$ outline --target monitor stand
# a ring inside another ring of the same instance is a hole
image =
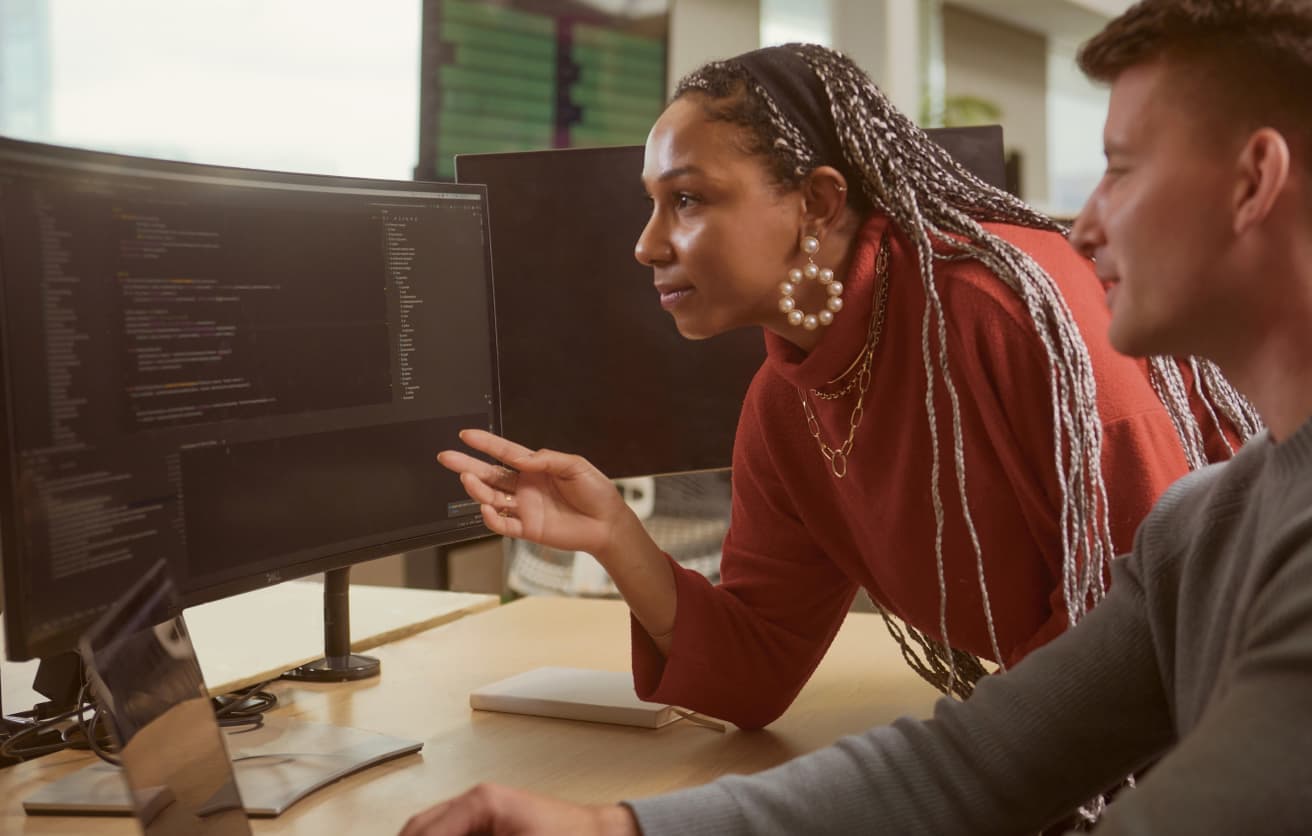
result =
[[[283,673],[283,678],[296,681],[329,682],[353,681],[380,675],[380,664],[377,658],[350,653],[349,586],[349,566],[326,572],[324,582],[324,622],[325,656]]]
[[[353,728],[266,716],[263,727],[252,730],[239,727],[224,731],[243,805],[249,817],[276,817],[297,801],[329,783],[384,761],[421,750],[423,743]],[[125,780],[118,767],[98,761],[41,788],[23,800],[24,810],[30,815],[132,815],[133,811]],[[325,657],[295,670],[285,678],[307,681],[347,681],[379,675],[379,660],[349,653],[349,568],[327,572],[324,591]],[[315,669],[310,675],[302,675],[306,668]]]
[[[57,749],[63,745],[60,727],[54,726],[43,732],[32,734],[29,730],[37,724],[76,707],[83,679],[83,670],[79,656],[72,651],[41,658],[32,681],[32,690],[47,700],[35,702],[31,708],[17,712],[11,716],[6,716],[0,700],[0,742],[27,731],[27,737],[20,749],[27,750],[53,746]],[[0,766],[8,766],[29,756],[20,753],[16,758],[0,757]]]

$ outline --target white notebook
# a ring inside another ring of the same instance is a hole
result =
[[[672,706],[642,701],[635,695],[631,673],[543,666],[482,687],[470,692],[470,706],[475,709],[654,728],[658,728],[680,718]]]

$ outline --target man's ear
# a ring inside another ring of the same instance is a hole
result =
[[[801,188],[803,199],[803,218],[807,228],[815,230],[826,230],[832,228],[841,217],[846,204],[848,184],[844,176],[836,169],[830,166],[819,166],[808,175]]]
[[[1242,148],[1237,160],[1237,175],[1232,207],[1234,233],[1239,235],[1259,224],[1265,220],[1288,183],[1291,163],[1289,146],[1282,134],[1271,128],[1261,128],[1252,134]]]

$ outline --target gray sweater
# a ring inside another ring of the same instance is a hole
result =
[[[1311,420],[1285,442],[1273,444],[1265,432],[1251,440],[1231,462],[1192,473],[1171,488],[1140,527],[1133,554],[1115,562],[1110,594],[1079,626],[1037,651],[1007,674],[986,679],[965,704],[941,699],[929,721],[899,720],[754,776],[730,776],[701,787],[629,803],[645,834],[1009,834],[1034,833],[1126,775],[1160,758],[1136,789],[1124,790],[1102,818],[1097,834],[1243,834],[1312,834],[1312,425]]]

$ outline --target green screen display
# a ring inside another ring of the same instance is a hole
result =
[[[449,180],[454,176],[454,156],[458,154],[641,143],[664,105],[667,12],[632,18],[604,11],[585,2],[461,0],[425,0],[423,28],[419,178]]]

